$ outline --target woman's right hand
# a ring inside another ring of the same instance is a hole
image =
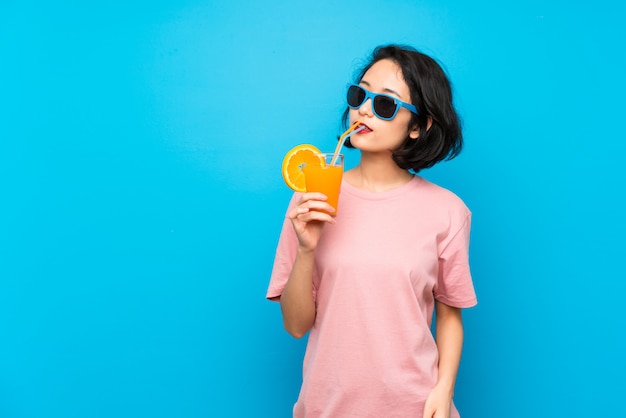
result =
[[[316,192],[302,194],[297,204],[292,208],[288,214],[288,218],[291,220],[298,239],[300,248],[310,251],[315,250],[321,235],[325,223],[335,224],[335,218],[325,212],[330,212],[334,210],[326,201],[326,195]]]

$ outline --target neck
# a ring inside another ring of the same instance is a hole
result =
[[[382,192],[394,189],[403,185],[410,181],[414,176],[407,171],[401,168],[391,159],[389,155],[362,153],[359,165],[347,172],[345,178],[351,185],[360,189],[372,192]]]

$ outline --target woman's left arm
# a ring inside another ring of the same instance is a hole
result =
[[[424,414],[423,418],[449,418],[454,389],[455,384],[460,362],[463,343],[463,329],[461,309],[449,306],[439,301],[436,301],[436,325],[435,334],[439,355],[438,382],[429,395],[425,404]]]

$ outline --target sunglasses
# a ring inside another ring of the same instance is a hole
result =
[[[362,87],[355,84],[350,84],[347,93],[347,102],[349,107],[353,109],[358,109],[366,102],[368,98],[372,100],[372,105],[373,113],[379,118],[383,120],[392,120],[396,115],[401,106],[415,114],[419,114],[415,106],[388,95],[373,93]]]

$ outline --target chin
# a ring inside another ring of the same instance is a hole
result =
[[[368,148],[369,148],[368,145],[367,141],[360,138],[355,138],[353,137],[349,139],[351,144],[355,149],[364,150]]]
[[[365,139],[359,139],[355,140],[351,137],[351,144],[354,148],[359,150],[363,152],[382,152],[388,149],[381,149],[380,144],[373,144],[369,141]]]

